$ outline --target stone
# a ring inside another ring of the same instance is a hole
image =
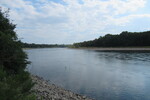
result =
[[[36,95],[37,99],[37,100],[41,100],[41,96],[42,98],[42,100],[94,100],[86,97],[87,96],[81,96],[83,95],[76,94],[70,91],[64,89],[55,85],[56,84],[49,84],[48,81],[47,81],[42,78],[37,76],[31,75],[31,77],[33,81],[34,82],[36,83],[32,89],[31,89],[32,91],[30,92],[32,92]]]

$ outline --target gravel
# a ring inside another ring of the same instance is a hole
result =
[[[83,96],[79,94],[74,93],[68,90],[62,89],[64,88],[59,87],[54,84],[47,83],[49,82],[47,81],[42,78],[37,76],[31,75],[31,77],[33,81],[34,83],[35,81],[35,84],[33,88],[32,89],[32,90],[36,96],[37,100],[93,100],[95,99],[91,99],[85,96]]]

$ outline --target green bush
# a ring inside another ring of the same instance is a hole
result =
[[[34,84],[33,84],[31,79],[29,77],[29,73],[24,71],[25,72],[18,73],[20,74],[8,75],[7,76],[6,71],[3,70],[1,66],[0,71],[0,100],[34,100],[35,98],[35,97],[33,94],[32,96],[30,92],[29,92],[31,88]]]

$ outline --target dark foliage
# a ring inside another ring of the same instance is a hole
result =
[[[34,96],[31,95],[29,91],[33,85],[31,78],[29,73],[25,71],[26,66],[28,63],[27,59],[27,55],[23,52],[22,48],[22,44],[21,41],[18,40],[16,33],[14,30],[16,27],[16,25],[12,24],[9,18],[8,17],[8,12],[2,12],[1,8],[0,10],[0,100],[31,100],[35,99]]]
[[[68,46],[63,44],[62,45],[54,44],[37,44],[31,43],[33,44],[25,43],[21,43],[23,44],[23,48],[49,48],[60,47],[63,48]]]
[[[123,32],[118,35],[116,35],[108,34],[104,36],[94,40],[88,41],[86,41],[78,43],[72,44],[76,47],[137,47],[146,46],[150,46],[150,31],[142,32],[129,32],[125,31]]]
[[[35,100],[35,96],[29,92],[31,88],[34,84],[33,84],[31,79],[29,77],[29,73],[24,71],[23,71],[18,74],[10,75],[10,74],[8,75],[6,71],[2,69],[2,66],[0,66],[0,100]]]
[[[13,73],[17,73],[21,70],[25,68],[27,63],[28,63],[26,59],[27,57],[25,53],[23,52],[22,48],[21,43],[18,39],[15,31],[14,30],[16,26],[17,25],[12,24],[9,19],[8,16],[9,15],[5,12],[0,11],[0,64],[3,65],[5,70],[9,70],[9,72]]]

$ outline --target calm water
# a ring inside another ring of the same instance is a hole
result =
[[[50,83],[54,83],[66,89],[73,91],[77,93],[84,94],[90,97],[94,98],[98,100],[150,100],[150,52],[103,52],[91,50],[81,50],[62,48],[51,48],[49,49],[34,49],[24,50],[27,52],[29,59],[32,63],[32,64],[28,66],[28,70],[33,74],[38,75],[42,77],[47,80],[50,80]]]

